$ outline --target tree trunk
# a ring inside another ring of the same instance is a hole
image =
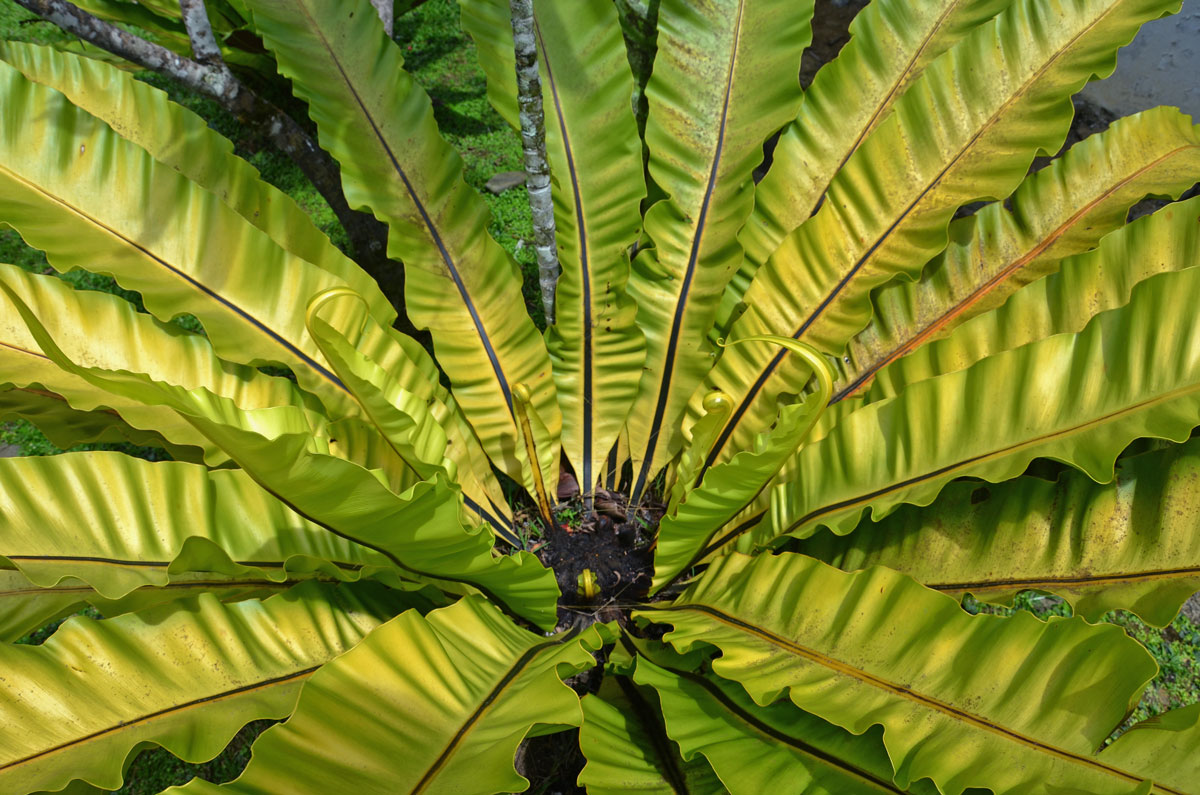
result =
[[[534,241],[539,270],[539,286],[547,325],[553,325],[555,317],[555,289],[560,270],[557,254],[555,225],[545,139],[545,125],[541,86],[537,60],[537,39],[532,0],[510,0],[515,52],[520,124],[528,193],[533,219]]]

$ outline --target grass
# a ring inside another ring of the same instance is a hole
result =
[[[0,39],[11,41],[20,41],[38,44],[61,44],[72,41],[71,36],[52,24],[43,21],[30,12],[10,0],[0,0]]]

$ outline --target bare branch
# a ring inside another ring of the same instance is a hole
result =
[[[535,250],[538,262],[541,296],[547,324],[555,322],[555,291],[560,269],[557,253],[556,234],[545,139],[545,125],[541,86],[538,65],[532,0],[510,0],[515,51],[520,123],[528,192],[532,214]]]
[[[187,31],[195,59],[201,64],[227,71],[212,29],[205,5],[204,0],[178,0],[183,22]]]
[[[228,73],[192,61],[165,48],[142,39],[90,14],[63,0],[16,0],[18,4],[59,27],[98,47],[146,68],[170,76],[193,90],[214,97],[228,107],[236,101],[241,87]]]

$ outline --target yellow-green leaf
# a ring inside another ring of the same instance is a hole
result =
[[[794,116],[800,100],[798,73],[801,52],[810,40],[811,0],[716,0],[699,4],[688,0],[665,0],[658,11],[657,55],[646,91],[649,107],[645,133],[651,179],[669,196],[648,209],[643,224],[654,247],[641,250],[635,258],[628,289],[638,305],[637,324],[646,336],[647,353],[640,388],[628,421],[634,473],[633,496],[639,497],[657,470],[666,465],[683,441],[678,427],[688,399],[713,363],[703,338],[713,321],[723,288],[741,261],[742,250],[735,236],[753,207],[753,170],[762,160],[762,142]]]
[[[478,445],[469,428],[463,428],[461,415],[441,400],[450,396],[430,387],[429,378],[437,374],[424,372],[424,358],[415,362],[409,356],[412,346],[403,347],[400,335],[373,326],[373,321],[364,316],[357,344],[388,362],[385,369],[321,316],[336,302],[358,302],[358,297],[350,291],[339,288],[316,297],[308,312],[308,329],[341,380],[358,400],[375,428],[407,468],[423,480],[440,473],[461,487],[465,506],[471,514],[486,522],[512,546],[521,546],[511,527],[511,517],[498,484],[488,466],[474,467],[469,452]]]
[[[1074,109],[1069,98],[1094,75],[1107,75],[1115,65],[1115,51],[1131,39],[1142,23],[1179,7],[1175,0],[1017,0],[994,19],[974,29],[930,64],[840,170],[818,212],[796,230],[758,271],[746,295],[747,310],[730,329],[730,339],[767,334],[792,336],[838,357],[853,335],[864,329],[871,316],[870,290],[901,274],[913,276],[947,244],[946,228],[956,208],[980,198],[1003,198],[1020,183],[1037,152],[1058,150],[1068,130]],[[750,445],[755,434],[773,420],[772,397],[803,390],[794,370],[780,366],[788,355],[742,345],[724,353],[705,385],[733,395],[735,411],[709,457],[711,465]]]
[[[625,676],[606,674],[598,692],[585,695],[581,700],[584,717],[579,736],[580,749],[587,761],[579,776],[579,784],[585,787],[590,795],[618,795],[622,793],[669,795],[687,793],[720,795],[726,791],[708,763],[701,756],[685,763],[679,756],[679,747],[666,736],[657,697],[652,689],[637,686]]]
[[[729,461],[709,469],[700,484],[688,490],[682,502],[661,519],[655,550],[652,592],[659,590],[706,556],[707,546],[718,531],[756,501],[795,452],[823,410],[832,391],[832,373],[820,354],[788,338],[785,343],[798,348],[797,357],[811,368],[819,384],[818,390],[803,402],[781,407],[775,427],[760,434],[752,450],[741,451]],[[697,450],[697,458],[703,457],[704,450]]]
[[[974,349],[965,362],[1053,334],[1080,330],[1091,315],[1124,301],[1133,283],[1161,269],[1191,266],[1168,248],[1189,245],[1200,213],[1195,202],[1167,209],[1165,218],[1124,227],[1128,208],[1146,195],[1175,197],[1195,183],[1200,167],[1200,137],[1188,117],[1171,108],[1158,108],[1115,122],[1108,130],[1084,140],[1061,158],[1025,180],[1008,202],[992,204],[953,225],[951,245],[927,267],[920,282],[899,281],[881,288],[873,299],[877,316],[851,343],[846,360],[841,360],[837,400],[861,390],[879,372],[869,399],[893,395],[906,383],[948,369],[919,368],[916,361],[929,357],[945,363],[947,354],[935,354],[929,345],[970,319],[1004,303],[1017,289],[1058,269],[1065,257],[1087,251],[1103,241],[1104,257],[1122,261],[1092,265],[1111,280],[1124,279],[1126,288],[1095,289],[1095,300],[1085,299],[1093,285],[1071,284],[1068,288],[1075,311],[1048,310],[1053,320],[1036,317],[1031,291],[1009,302],[1006,326],[987,325],[987,343],[979,332],[960,339],[953,347]],[[888,366],[924,345],[929,350]],[[1048,279],[1040,289],[1054,293]]]
[[[161,587],[143,586],[118,599],[107,599],[81,580],[69,576],[50,587],[40,587],[16,570],[0,568],[0,642],[9,643],[90,606],[107,618],[209,593],[223,602],[233,602],[251,598],[263,598],[288,589],[311,577],[299,577],[278,582],[268,579],[242,579],[202,573],[177,576],[174,581]]]
[[[141,293],[147,309],[163,322],[185,312],[200,319],[218,356],[249,365],[276,363],[292,368],[301,387],[316,394],[335,417],[356,413],[356,405],[322,361],[303,324],[306,301],[321,290],[344,282],[287,251],[205,189],[193,183],[67,100],[61,93],[30,81],[9,65],[0,62],[0,89],[7,103],[0,135],[0,218],[14,227],[30,245],[45,251],[52,265],[61,272],[81,268],[113,276],[122,287]]]
[[[528,552],[499,558],[492,556],[492,534],[482,528],[465,529],[459,521],[460,496],[457,488],[439,473],[427,481],[416,482],[400,493],[391,490],[382,471],[329,453],[337,439],[315,434],[312,414],[290,405],[243,411],[233,401],[200,388],[189,390],[137,372],[86,367],[73,362],[59,347],[29,307],[0,280],[0,289],[7,294],[43,351],[61,367],[99,387],[145,404],[170,407],[221,448],[260,485],[291,509],[330,532],[375,551],[412,576],[437,580],[444,587],[474,587],[539,625],[553,626],[558,589],[552,573]],[[372,429],[373,443],[388,447]]]
[[[1143,772],[1147,778],[1151,778],[1166,791],[1193,791],[1200,780],[1200,755],[1196,752],[1200,744],[1200,704],[1195,704],[1167,712],[1140,722],[1132,727],[1099,755],[1103,761]]]
[[[316,122],[321,143],[339,162],[347,200],[352,207],[368,209],[389,226],[388,254],[404,263],[406,309],[415,326],[430,329],[439,364],[449,376],[458,402],[496,465],[534,494],[533,472],[521,463],[525,452],[515,420],[512,389],[522,382],[532,390],[534,408],[548,432],[536,442],[543,482],[557,484],[561,422],[546,346],[522,306],[521,277],[515,263],[487,233],[491,220],[485,203],[462,179],[460,158],[438,132],[429,98],[404,70],[399,48],[388,38],[368,0],[334,4],[313,0],[250,0],[255,26]]]
[[[0,421],[23,419],[36,425],[54,446],[64,450],[86,443],[126,443],[144,447],[154,447],[168,452],[172,459],[197,463],[204,461],[203,450],[197,446],[185,446],[172,443],[157,432],[139,430],[127,424],[119,413],[110,409],[83,411],[72,408],[63,396],[36,387],[24,388],[2,385],[0,389]],[[0,350],[0,373],[6,370],[7,351]],[[216,448],[208,445],[215,454],[216,463],[229,460]],[[182,430],[188,426],[183,422],[178,420],[175,424]],[[195,438],[199,441],[203,438],[196,434]]]
[[[472,596],[425,616],[411,610],[382,626],[352,650],[314,675],[305,687],[290,721],[267,731],[256,743],[252,760],[240,778],[221,787],[196,779],[177,793],[264,795],[345,792],[392,794],[400,792],[464,795],[524,790],[528,782],[514,770],[513,759],[519,742],[536,726],[576,727],[583,720],[577,695],[561,681],[562,676],[594,665],[593,651],[602,643],[595,630],[571,631],[548,638],[520,629],[484,600]]]
[[[801,795],[874,795],[904,792],[892,782],[892,767],[876,731],[859,738],[784,701],[760,708],[738,684],[691,672],[663,668],[643,658],[638,660],[635,681],[655,688],[660,697],[668,731],[688,756],[708,759],[725,785],[726,792],[750,795],[772,791],[786,780],[789,791]],[[931,787],[918,785],[908,792],[937,792]]]
[[[801,450],[789,481],[772,493],[772,524],[755,532],[761,540],[787,532],[803,538],[822,524],[841,533],[849,532],[869,505],[875,518],[882,518],[900,503],[928,504],[951,479],[968,475],[995,482],[1019,475],[1036,457],[1049,457],[1075,465],[1099,483],[1112,480],[1114,458],[1135,438],[1152,437],[1184,441],[1198,422],[1200,402],[1200,321],[1194,309],[1200,299],[1200,269],[1192,268],[1153,276],[1134,287],[1129,305],[1097,315],[1079,334],[1061,334],[989,357],[966,369],[911,385],[897,397],[872,403],[843,419],[825,438]]]
[[[256,484],[246,473],[234,470],[210,471],[201,466],[177,462],[149,462],[116,452],[85,452],[46,457],[0,459],[0,556],[40,586],[51,587],[68,577],[84,581],[105,598],[117,599],[142,586],[166,586],[186,573],[204,571],[215,577],[280,581],[300,575],[350,580],[396,568],[386,556],[338,537],[293,511]],[[45,499],[49,494],[63,494],[63,499]]]
[[[722,654],[711,664],[716,675],[739,682],[760,707],[785,697],[800,708],[858,735],[879,724],[900,790],[927,776],[947,795],[986,786],[998,794],[1045,795],[1055,792],[1124,793],[1145,792],[1142,775],[1108,763],[1095,755],[1102,742],[1121,721],[1157,668],[1152,658],[1116,625],[1090,625],[1080,618],[1042,622],[1026,612],[1007,617],[966,614],[955,600],[926,589],[911,579],[879,566],[853,575],[796,554],[749,556],[738,554],[722,557],[671,607],[636,612],[637,617],[673,626],[664,639],[684,653],[696,646],[715,646]]]
[[[855,16],[849,27],[850,39],[834,58],[817,72],[796,117],[781,131],[768,172],[755,188],[754,210],[738,237],[747,252],[744,263],[723,298],[724,329],[734,318],[733,307],[741,300],[757,268],[765,262],[788,234],[813,215],[834,176],[873,129],[887,117],[893,105],[936,57],[1009,4],[1012,0],[939,0],[915,3],[904,0],[874,0]]]
[[[253,368],[218,359],[208,339],[136,311],[131,304],[115,296],[95,291],[73,289],[69,284],[55,277],[31,274],[14,266],[0,264],[0,281],[34,309],[66,351],[105,368],[142,370],[189,388],[202,387],[229,398],[245,409],[284,405],[306,405],[319,411],[320,405],[295,387],[291,380],[267,375]],[[65,371],[46,357],[7,296],[0,292],[0,382],[22,387],[39,387],[62,397],[73,408],[81,411],[114,410],[122,420],[139,430],[157,432],[174,444],[201,448],[209,465],[226,464],[230,459],[179,416],[162,407],[147,407],[105,391]]]
[[[122,137],[139,145],[158,161],[178,170],[181,174],[219,197],[242,217],[272,237],[281,247],[340,278],[364,298],[378,322],[389,326],[397,314],[375,282],[359,266],[339,251],[291,197],[264,181],[250,164],[233,154],[233,143],[209,127],[205,120],[170,99],[162,91],[109,64],[41,46],[17,42],[0,42],[0,58],[31,80],[57,90],[77,106],[108,124]],[[123,7],[138,8],[135,4],[122,2]]]
[[[247,721],[265,717],[281,718],[291,713],[302,683],[328,661],[347,650],[404,604],[402,598],[376,590],[350,592],[310,584],[266,600],[223,605],[213,596],[201,596],[182,610],[171,604],[152,611],[105,620],[71,619],[41,646],[0,646],[0,693],[0,787],[7,792],[60,789],[75,777],[110,790],[121,786],[124,758],[141,743],[153,741],[188,761],[203,761],[215,756]]]
[[[637,381],[627,375],[642,366],[645,340],[634,322],[637,309],[624,291],[629,274],[628,252],[640,229],[639,203],[645,194],[640,144],[629,100],[634,86],[615,9],[610,0],[590,0],[564,5],[553,0],[534,2],[536,43],[546,118],[545,141],[551,174],[558,253],[562,272],[556,286],[556,323],[546,333],[563,418],[563,446],[584,491],[591,491],[602,471],[604,458],[615,444],[637,390]],[[510,125],[519,126],[511,21],[507,0],[469,0],[460,4],[463,26],[476,43],[487,79],[489,99]]]
[[[1172,622],[1182,603],[1200,588],[1200,439],[1181,445],[1120,460],[1113,484],[1098,484],[1079,472],[1066,472],[1055,483],[1030,476],[994,485],[966,482],[954,484],[932,505],[921,510],[907,505],[879,524],[865,523],[847,537],[824,533],[801,542],[797,550],[850,571],[882,564],[910,575],[928,587],[957,597],[968,592],[981,599],[996,601],[1030,588],[1062,595],[1073,605],[1074,613],[1095,622],[1107,611],[1124,607],[1156,626]]]

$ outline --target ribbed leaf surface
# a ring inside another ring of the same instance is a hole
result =
[[[1136,724],[1101,753],[1101,760],[1142,772],[1148,777],[1153,777],[1156,782],[1179,791],[1194,791],[1200,776],[1200,756],[1195,752],[1200,745],[1200,703],[1164,713]]]
[[[651,179],[670,197],[653,205],[645,216],[645,232],[655,245],[635,257],[629,288],[638,305],[637,323],[646,335],[647,357],[638,395],[629,419],[635,497],[680,445],[679,422],[691,394],[713,361],[703,338],[712,323],[723,288],[739,264],[743,253],[735,237],[753,206],[752,170],[762,161],[762,142],[794,116],[799,103],[798,71],[801,52],[810,40],[810,0],[716,0],[699,4],[685,0],[667,0],[660,6],[656,58],[646,92],[650,107],[645,133]]]
[[[152,158],[145,150],[117,135],[110,127],[71,104],[61,93],[31,82],[7,64],[0,64],[0,88],[7,106],[0,141],[0,219],[15,227],[29,244],[45,251],[52,265],[61,272],[80,268],[111,275],[125,288],[140,292],[149,311],[163,321],[185,312],[199,317],[218,356],[247,364],[280,363],[292,369],[302,387],[313,392],[337,416],[355,413],[354,403],[325,366],[303,327],[303,307],[320,290],[343,284],[339,278],[291,254],[209,192]]]
[[[118,599],[107,599],[81,580],[68,576],[51,587],[41,587],[16,570],[0,569],[0,642],[9,643],[91,605],[107,618],[205,594],[211,594],[223,603],[252,598],[264,598],[297,585],[304,578],[286,579],[279,582],[268,579],[241,579],[203,573],[175,576],[172,582],[162,587],[143,586]]]
[[[110,790],[121,786],[124,759],[140,742],[156,742],[186,760],[201,761],[216,755],[243,724],[258,718],[287,716],[294,706],[301,684],[326,662],[350,648],[404,603],[379,589],[357,595],[325,586],[306,585],[267,600],[224,605],[212,596],[201,596],[182,611],[172,607],[100,621],[74,618],[40,647],[0,646],[0,693],[0,784],[7,793],[60,788],[76,777]]]
[[[460,795],[524,790],[528,783],[512,766],[517,746],[534,725],[577,726],[582,719],[577,695],[561,682],[561,676],[595,664],[590,652],[602,642],[594,629],[546,638],[517,627],[484,600],[470,597],[424,617],[411,610],[376,630],[358,646],[315,675],[305,687],[290,721],[267,731],[256,744],[252,760],[240,778],[221,787],[196,779],[178,793],[262,795],[345,792],[392,794],[400,792],[453,793]]]
[[[40,46],[16,42],[4,42],[0,44],[0,59],[19,70],[26,78],[59,91],[74,104],[107,124],[123,137],[142,147],[155,159],[179,171],[184,176],[218,196],[247,221],[264,231],[283,248],[342,279],[364,298],[378,322],[390,326],[397,313],[373,280],[329,241],[291,197],[262,180],[250,164],[233,154],[233,143],[209,127],[204,120],[182,106],[170,101],[165,93],[109,64]]]
[[[606,675],[599,692],[586,694],[581,701],[584,717],[579,736],[580,748],[587,761],[579,776],[579,783],[591,795],[606,795],[624,793],[675,795],[685,793],[717,795],[726,791],[708,763],[700,756],[687,763],[679,758],[679,749],[665,734],[658,700],[653,690],[638,686],[624,676]]]
[[[1174,0],[1018,0],[993,20],[978,27],[931,64],[857,150],[833,182],[821,209],[785,241],[760,269],[746,295],[747,310],[729,331],[732,339],[765,334],[790,335],[836,357],[871,318],[870,290],[902,273],[913,276],[947,244],[946,227],[957,207],[980,198],[1006,196],[1020,183],[1036,153],[1059,149],[1072,119],[1071,97],[1093,74],[1107,75],[1114,66],[1116,49],[1130,40],[1141,24],[1179,6]],[[801,391],[795,371],[781,366],[789,353],[741,345],[724,353],[707,383],[734,396],[734,414],[708,458],[715,463],[750,445],[756,432],[771,423],[771,397]]]
[[[557,484],[561,421],[545,346],[523,307],[520,275],[514,262],[486,232],[491,220],[485,203],[462,179],[460,158],[437,131],[429,98],[404,70],[400,50],[388,39],[372,6],[365,0],[335,4],[311,0],[252,0],[249,4],[256,27],[317,124],[321,145],[339,161],[348,202],[353,207],[369,210],[389,225],[388,255],[405,263],[406,310],[416,326],[431,330],[438,362],[450,377],[458,401],[495,464],[534,493],[533,473],[519,462],[524,450],[514,418],[511,389],[522,382],[532,390],[534,407],[548,434],[536,441],[544,482]]]
[[[871,132],[887,117],[893,106],[932,60],[1008,5],[1011,0],[939,0],[914,4],[900,0],[874,0],[856,15],[849,28],[850,39],[833,60],[819,70],[805,96],[796,118],[784,128],[775,147],[770,169],[755,189],[755,207],[739,237],[746,250],[745,262],[731,286],[730,298],[741,299],[755,271],[766,261],[784,239],[814,213],[836,173]]]
[[[468,500],[472,499],[472,479],[478,483],[478,496],[483,499],[478,508],[470,506],[495,527],[511,527],[511,512],[485,451],[451,392],[439,382],[442,374],[431,355],[418,341],[391,328],[380,326],[370,319],[364,319],[359,323],[337,328],[338,333],[352,341],[356,350],[373,364],[366,369],[373,371],[376,365],[385,372],[387,381],[393,380],[428,404],[428,409],[447,435],[448,456],[458,467],[458,482],[464,489]],[[327,324],[337,321],[337,312],[323,312]]]
[[[261,486],[294,511],[331,532],[377,552],[410,575],[441,581],[442,585],[469,584],[539,625],[553,626],[557,588],[552,573],[527,552],[495,559],[492,554],[492,534],[480,528],[465,529],[459,521],[460,494],[442,475],[416,483],[399,493],[390,489],[383,471],[329,454],[337,439],[315,435],[311,416],[290,405],[242,412],[232,401],[202,389],[188,390],[135,372],[83,367],[71,361],[53,340],[34,314],[10,292],[10,296],[40,347],[60,366],[100,387],[149,405],[167,406],[185,418],[222,449]],[[372,443],[390,449],[371,428]]]
[[[117,412],[110,409],[83,411],[73,409],[61,395],[37,387],[21,388],[6,385],[0,387],[0,421],[19,419],[27,420],[39,428],[53,445],[64,450],[83,443],[127,443],[166,450],[174,460],[198,463],[203,461],[203,451],[198,447],[173,444],[156,432],[139,430],[127,424]],[[13,372],[9,360],[17,358],[8,356],[8,349],[0,348],[0,372]],[[216,447],[209,446],[218,462],[228,460]],[[182,430],[187,429],[186,423],[177,420],[175,424]],[[198,433],[194,435],[198,442],[204,443]],[[169,415],[162,411],[164,419]]]
[[[877,525],[865,523],[847,537],[824,533],[800,543],[797,550],[850,571],[881,564],[905,573],[933,589],[956,595],[970,593],[984,600],[1008,597],[1021,590],[1035,589],[1059,594],[1072,603],[1075,613],[1095,622],[1107,611],[1123,607],[1159,627],[1172,622],[1182,603],[1200,588],[1200,458],[1200,439],[1121,460],[1114,484],[1098,484],[1077,471],[1063,474],[1056,483],[1029,476],[991,486],[965,482],[953,485],[931,506],[922,510],[906,506]]]
[[[1146,195],[1175,197],[1195,183],[1200,167],[1200,137],[1188,118],[1172,108],[1158,108],[1115,122],[1111,128],[1074,146],[1066,155],[1027,179],[1005,204],[996,203],[955,224],[951,246],[928,267],[920,283],[898,282],[881,289],[875,298],[876,318],[850,345],[849,363],[842,361],[836,400],[861,390],[881,368],[987,310],[995,308],[1019,288],[1058,268],[1064,257],[1092,249],[1109,231],[1120,230],[1105,241],[1109,258],[1122,260],[1119,265],[1129,285],[1160,269],[1190,266],[1193,257],[1155,248],[1193,244],[1195,217],[1189,229],[1183,218],[1153,222],[1139,234],[1123,228],[1128,208]],[[1030,298],[1014,299],[1007,318],[1021,317],[1002,330],[989,323],[987,343],[975,342],[973,359],[1053,334],[1079,330],[1091,315],[1116,304],[1083,298],[1090,292],[1084,284],[1068,288],[1076,310],[1050,324],[1032,316],[1034,309],[1014,305]],[[905,364],[887,368],[870,399],[895,394],[904,384],[935,371],[915,365],[920,356]],[[1117,236],[1131,236],[1123,250],[1114,243]],[[1096,266],[1102,272],[1114,271],[1115,262]],[[1183,206],[1168,212],[1186,215]]]
[[[900,789],[928,775],[946,795],[955,795],[970,787],[987,787],[998,793],[1143,793],[1143,776],[1099,760],[1094,752],[1124,716],[1156,669],[1152,658],[1117,627],[1067,619],[1044,623],[1025,612],[1006,617],[965,614],[954,600],[927,590],[911,579],[880,567],[851,575],[799,555],[749,557],[738,554],[721,558],[672,607],[637,612],[639,617],[674,626],[664,639],[685,652],[698,644],[715,646],[722,655],[712,663],[716,674],[741,683],[760,706],[785,696],[802,709],[859,734],[879,723]]]
[[[762,708],[752,701],[738,684],[687,672],[669,670],[639,658],[634,680],[658,690],[668,731],[685,753],[708,759],[730,793],[751,795],[773,791],[785,783],[788,791],[800,795],[873,795],[906,792],[892,782],[892,767],[876,733],[861,738],[798,709],[786,700]],[[936,792],[935,788],[918,786],[910,792]]]
[[[870,404],[844,419],[827,437],[803,449],[795,461],[795,479],[776,488],[772,496],[772,527],[757,531],[764,539],[782,533],[809,536],[819,524],[848,533],[868,505],[879,519],[900,503],[928,504],[949,480],[968,475],[995,482],[1018,475],[1036,457],[1050,457],[1073,464],[1099,483],[1112,480],[1114,458],[1136,437],[1154,437],[1183,441],[1198,423],[1200,394],[1200,326],[1194,308],[1200,300],[1200,268],[1155,276],[1138,284],[1127,306],[1098,315],[1081,333],[1058,335],[989,357],[967,369],[911,385],[898,397]]]
[[[210,572],[212,579],[281,581],[300,574],[356,581],[363,574],[396,569],[385,556],[335,536],[284,506],[241,471],[208,471],[204,467],[176,462],[152,463],[114,452],[87,452],[48,457],[0,459],[0,555],[38,585],[50,587],[69,576],[84,581],[104,597],[115,600],[142,586],[165,586],[187,572]],[[50,494],[64,495],[62,499],[45,499]]]
[[[76,612],[83,604],[86,597],[95,594],[94,589],[79,581],[64,583],[63,589],[43,589],[16,570],[0,568],[0,642],[7,644],[17,640],[23,636],[56,620]]]
[[[14,266],[0,264],[0,282],[32,306],[71,356],[86,356],[91,364],[114,369],[137,369],[189,388],[201,387],[225,396],[244,408],[307,404],[320,408],[288,379],[268,376],[249,366],[237,365],[217,358],[208,339],[136,311],[131,304],[115,296],[95,291],[77,290],[55,277],[30,274]],[[177,415],[160,407],[147,407],[111,394],[61,369],[45,356],[8,298],[0,292],[0,381],[20,387],[39,386],[62,397],[73,408],[82,411],[113,408],[125,422],[140,430],[157,432],[173,443],[202,448],[207,462],[215,466],[229,461],[228,457]]]
[[[410,472],[425,480],[439,473],[460,486],[470,522],[486,521],[514,547],[521,544],[512,531],[508,505],[481,451],[482,467],[473,468],[469,453],[479,445],[469,427],[464,428],[461,415],[441,401],[441,390],[431,390],[428,379],[437,375],[425,372],[418,362],[413,362],[399,343],[365,317],[359,343],[390,364],[385,369],[321,316],[337,301],[358,301],[356,295],[346,292],[323,297],[309,309],[307,327],[340,379],[353,392],[370,421]]]
[[[615,443],[636,394],[637,382],[628,376],[642,365],[644,354],[643,336],[634,323],[636,308],[624,292],[629,273],[628,251],[637,238],[640,226],[639,203],[644,195],[640,144],[630,106],[633,83],[615,8],[610,0],[587,0],[568,5],[542,0],[534,3],[536,44],[546,118],[546,149],[551,171],[558,253],[562,272],[556,287],[556,323],[546,333],[563,418],[563,446],[585,491],[590,491],[601,473],[604,458]],[[518,126],[514,53],[507,0],[473,0],[460,4],[464,29],[474,38],[487,76],[489,99],[509,123]]]
[[[700,560],[704,548],[723,527],[759,498],[787,460],[791,459],[824,406],[820,395],[814,395],[810,400],[782,407],[775,427],[759,436],[753,449],[740,452],[729,461],[715,466],[706,472],[700,485],[690,491],[675,511],[662,517],[655,548],[652,590],[660,589]],[[829,385],[830,377],[825,375],[825,385]]]
[[[868,391],[867,401],[889,396],[901,391],[908,383],[963,369],[993,353],[1013,349],[1055,334],[1079,332],[1098,313],[1125,305],[1138,283],[1157,274],[1196,266],[1200,252],[1200,199],[1170,205],[1108,235],[1094,251],[1068,258],[1059,265],[1059,271],[1018,291],[1001,306],[969,320],[952,331],[949,336],[922,347],[885,368]]]

